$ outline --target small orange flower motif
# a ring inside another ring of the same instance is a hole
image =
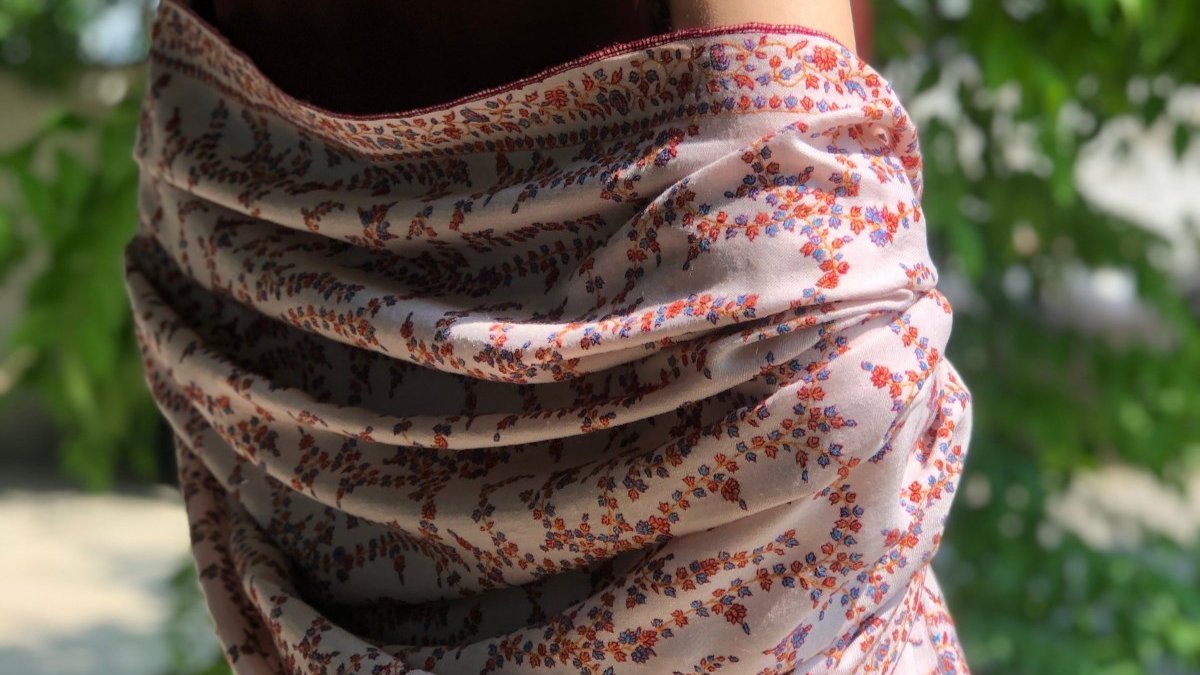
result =
[[[819,46],[814,48],[813,57],[813,62],[821,71],[829,71],[833,69],[837,66],[837,53],[832,47]]]

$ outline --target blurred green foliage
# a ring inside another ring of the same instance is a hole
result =
[[[959,307],[949,353],[976,396],[975,428],[964,483],[984,484],[991,498],[958,501],[936,563],[975,673],[1200,673],[1200,579],[1196,552],[1156,538],[1136,550],[1092,551],[1076,537],[1042,537],[1047,496],[1062,490],[1073,472],[1115,461],[1150,468],[1170,483],[1200,464],[1200,338],[1196,307],[1154,255],[1168,243],[1149,231],[1093,207],[1076,190],[1075,165],[1080,150],[1110,120],[1129,114],[1148,122],[1162,119],[1169,90],[1145,82],[1200,83],[1200,3],[1183,0],[907,0],[876,3],[876,63],[889,73],[916,72],[916,78],[895,77],[907,104],[931,89],[948,86],[958,112],[922,121],[926,184],[924,203],[935,255],[945,275],[967,280],[972,301]],[[25,362],[17,387],[38,393],[60,423],[62,467],[88,487],[106,487],[119,469],[149,477],[158,436],[153,408],[144,392],[120,278],[120,248],[135,224],[135,169],[130,158],[138,92],[98,115],[59,114],[31,139],[0,157],[0,237],[0,275],[37,253],[45,257],[27,294],[27,308],[6,349],[6,364]],[[1056,288],[1077,265],[1131,269],[1141,298],[1159,319],[1171,348],[1125,344],[1048,321],[1040,293]],[[0,0],[0,51],[9,69],[37,83],[61,87],[88,65],[75,47],[81,26],[106,3],[97,0]],[[224,665],[195,665],[178,641],[172,642],[179,673],[222,672]],[[176,622],[197,601],[194,585],[176,579]],[[1176,152],[1200,139],[1199,129],[1175,119]],[[1013,162],[1010,149],[1019,142],[1029,144],[1037,161]],[[1028,280],[1028,289],[1013,292],[1013,271]],[[1068,113],[1091,124],[1065,124]]]
[[[155,451],[160,439],[160,423],[146,392],[121,275],[121,253],[136,224],[136,167],[130,156],[137,116],[134,103],[115,106],[103,117],[91,120],[67,113],[56,115],[33,138],[0,156],[0,172],[16,194],[0,206],[0,273],[14,269],[28,251],[41,257],[25,296],[25,306],[8,342],[10,367],[20,371],[17,385],[34,391],[53,415],[60,434],[59,451],[63,470],[90,489],[108,488],[121,467],[145,481],[156,478]]]
[[[60,85],[76,73],[81,64],[77,55],[79,34],[97,3],[84,1],[58,2],[51,0],[3,0],[0,4],[0,39],[4,47],[2,54],[7,67],[36,78],[47,85]]]
[[[32,392],[55,418],[58,435],[58,450],[64,472],[89,490],[108,488],[120,473],[149,482],[163,473],[156,461],[164,441],[162,427],[144,385],[123,285],[121,250],[136,228],[136,168],[131,155],[137,119],[138,93],[132,90],[113,106],[76,102],[52,113],[35,135],[0,153],[0,283],[20,275],[25,292],[23,309],[4,346],[2,368],[15,382],[9,393]],[[80,36],[89,23],[122,4],[120,0],[0,0],[0,54],[5,72],[21,79],[30,87],[72,92],[97,68],[82,50]]]
[[[1200,589],[1195,554],[1166,541],[1153,541],[1142,550],[1109,553],[1092,551],[1071,536],[1058,543],[1038,539],[1047,495],[1062,489],[1071,472],[1113,461],[1147,467],[1174,482],[1200,453],[1200,331],[1195,310],[1168,271],[1152,263],[1154,250],[1168,244],[1147,231],[1094,208],[1076,191],[1075,165],[1080,148],[1099,132],[1104,122],[1128,114],[1150,123],[1163,115],[1170,92],[1136,82],[1200,83],[1200,3],[1141,0],[1023,0],[956,2],[875,2],[878,63],[888,67],[924,70],[907,100],[938,85],[952,64],[966,62],[979,74],[950,84],[962,115],[926,121],[920,129],[926,162],[924,203],[934,252],[943,269],[969,278],[974,302],[957,313],[948,356],[961,370],[976,399],[975,427],[964,481],[985,481],[993,498],[975,508],[960,498],[952,513],[943,550],[936,562],[973,669],[980,673],[1200,673]],[[1119,346],[1101,337],[1053,326],[1038,300],[1042,290],[1061,284],[1073,264],[1130,268],[1140,297],[1160,316],[1174,347],[1162,350],[1139,344]],[[1015,167],[1005,157],[1015,124],[1029,125],[1033,148],[1049,159],[1046,166]],[[1176,121],[1176,152],[1200,136],[1195,127]],[[976,129],[977,156],[962,157],[963,125]],[[1031,283],[1026,293],[1006,291],[1005,279],[1016,270]],[[1097,123],[1075,126],[1062,123],[1065,108]],[[1018,100],[1002,103],[1005,88],[1019,92]],[[1114,183],[1107,190],[1131,189]]]

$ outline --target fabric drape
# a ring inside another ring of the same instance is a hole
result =
[[[341,115],[289,97],[179,0],[163,0],[157,11],[136,157],[141,167],[139,233],[127,248],[127,283],[150,389],[174,432],[199,579],[227,657],[237,673],[646,673],[967,672],[931,565],[964,461],[970,422],[970,395],[944,356],[952,318],[927,250],[917,131],[885,79],[832,38],[800,27],[757,24],[675,32],[608,48],[517,82],[429,108],[376,116]],[[400,65],[416,78],[437,53],[420,53]]]

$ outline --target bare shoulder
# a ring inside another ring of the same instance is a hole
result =
[[[797,24],[827,33],[852,49],[856,49],[852,0],[736,0],[668,0],[673,26],[677,29],[699,27],[731,25],[750,22],[781,24]]]

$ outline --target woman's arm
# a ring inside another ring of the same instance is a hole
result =
[[[720,0],[668,0],[673,27],[677,29],[696,27],[716,26],[755,22],[778,24],[798,24],[828,33],[851,49],[856,49],[854,23],[850,0]]]

